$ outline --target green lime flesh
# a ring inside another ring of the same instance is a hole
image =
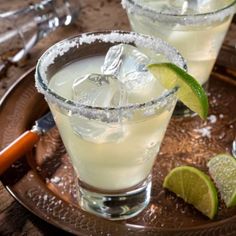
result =
[[[227,207],[231,207],[236,206],[236,160],[231,155],[227,154],[219,154],[211,159],[208,163],[209,172],[217,187],[220,193],[221,197],[225,203]]]
[[[202,119],[206,119],[208,112],[208,99],[206,94],[204,90],[197,80],[180,68],[174,64],[170,63],[161,63],[159,64],[152,64],[148,65],[148,69],[160,82],[166,89],[171,89],[175,87],[178,87],[177,95],[178,99],[182,102],[189,108],[193,111],[197,113]]]
[[[217,212],[218,206],[218,201],[216,188],[210,178],[206,174],[199,170],[193,167],[187,166],[181,166],[175,168],[171,170],[164,180],[163,187],[175,193],[178,197],[182,198],[185,202],[191,204],[198,210],[211,219],[213,219]]]

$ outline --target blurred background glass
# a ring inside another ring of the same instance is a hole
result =
[[[61,26],[66,26],[70,24],[75,21],[78,17],[80,8],[79,0],[43,0],[34,3],[27,6],[21,7],[20,4],[18,9],[9,9],[6,3],[3,3],[2,9],[0,13],[0,74],[4,72],[9,64],[16,63],[23,59],[27,54],[32,47],[41,39],[46,36],[57,28]]]

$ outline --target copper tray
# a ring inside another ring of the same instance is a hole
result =
[[[125,221],[108,221],[89,214],[81,210],[75,203],[75,191],[71,166],[57,130],[55,127],[43,137],[34,149],[19,161],[14,164],[2,177],[2,182],[11,194],[25,207],[44,220],[66,231],[79,235],[134,235],[182,235],[200,236],[209,235],[236,235],[236,208],[226,209],[223,203],[220,204],[219,212],[214,220],[209,220],[192,207],[165,190],[161,186],[164,177],[171,168],[180,165],[190,165],[195,166],[207,172],[206,163],[212,155],[223,152],[230,152],[232,143],[236,133],[236,84],[234,80],[215,72],[211,76],[209,93],[210,101],[210,119],[202,122],[198,117],[188,118],[172,118],[159,155],[153,170],[153,185],[151,202],[145,210],[136,217]],[[35,91],[34,84],[34,68],[16,82],[2,100],[0,108],[0,146],[4,147],[27,129],[30,129],[35,120],[48,110],[47,106],[42,96]]]

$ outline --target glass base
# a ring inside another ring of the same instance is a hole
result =
[[[173,112],[173,116],[182,117],[191,117],[197,115],[196,113],[191,110],[180,101],[177,101],[176,106]],[[208,81],[207,82],[202,85],[202,86],[207,94],[209,84]]]
[[[177,101],[175,108],[173,112],[173,116],[182,117],[187,117],[194,116],[195,113],[192,111],[180,101]]]
[[[101,217],[111,220],[122,220],[130,218],[140,213],[148,204],[150,200],[151,190],[151,175],[142,184],[138,186],[134,189],[124,192],[110,193],[106,193],[96,192],[91,189],[86,188],[79,185],[79,203],[81,208],[86,211]]]

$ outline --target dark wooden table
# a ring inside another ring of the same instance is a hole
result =
[[[80,0],[81,4],[81,12],[79,18],[75,24],[65,28],[61,28],[52,33],[46,38],[40,41],[31,51],[28,59],[19,65],[10,67],[7,72],[5,77],[0,79],[0,97],[2,97],[9,87],[25,72],[33,66],[34,66],[37,60],[40,56],[49,46],[62,39],[84,32],[108,29],[119,29],[128,30],[130,29],[127,17],[125,12],[120,5],[120,0]],[[0,235],[70,235],[46,223],[31,213],[23,207],[11,196],[0,182]],[[24,0],[25,1],[12,0],[8,1],[0,0],[0,11],[15,9],[18,7],[26,6],[31,3],[40,1]],[[225,40],[225,44],[235,46],[236,40],[236,25],[232,24]]]

